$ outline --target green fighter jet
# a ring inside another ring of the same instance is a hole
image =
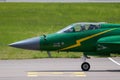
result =
[[[9,45],[13,47],[27,49],[32,50],[36,50],[47,51],[49,54],[49,51],[55,51],[78,52],[83,52],[84,56],[83,58],[83,62],[81,66],[82,70],[84,71],[88,71],[90,68],[90,64],[87,62],[86,61],[87,58],[89,58],[88,55],[101,55],[103,56],[110,55],[110,53],[120,53],[120,24],[113,24],[102,22],[95,23],[89,22],[82,22],[80,23],[76,23],[72,24],[61,30],[55,33],[41,36],[20,41],[10,44]]]

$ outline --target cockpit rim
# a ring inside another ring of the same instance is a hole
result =
[[[75,25],[88,25],[92,24],[90,25],[94,24],[95,25],[106,24],[108,22],[77,22],[79,23],[74,23],[70,25],[69,25],[66,27],[58,31],[57,33],[67,33],[65,31],[68,29],[72,28],[74,24]]]

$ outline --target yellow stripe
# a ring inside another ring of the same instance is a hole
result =
[[[81,42],[82,42],[89,39],[100,35],[111,31],[117,29],[115,28],[111,29],[95,34],[90,36],[88,36],[87,37],[77,40],[76,39],[76,44],[69,46],[65,48],[59,50],[65,50],[73,48],[80,46],[81,46]]]
[[[27,76],[29,77],[33,77],[46,76],[67,76],[80,77],[86,77],[86,74],[83,72],[27,72]]]
[[[28,77],[37,77],[38,76],[38,72],[29,72],[27,73]]]
[[[75,76],[82,77],[86,77],[85,73],[83,72],[75,72],[73,73]]]

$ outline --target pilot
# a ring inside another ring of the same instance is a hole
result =
[[[81,31],[84,31],[85,30],[85,26],[83,25],[81,25]]]

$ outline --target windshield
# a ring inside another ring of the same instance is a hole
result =
[[[58,33],[64,33],[77,32],[88,30],[89,30],[99,29],[100,27],[100,23],[77,23],[70,25],[63,29],[57,32]]]

